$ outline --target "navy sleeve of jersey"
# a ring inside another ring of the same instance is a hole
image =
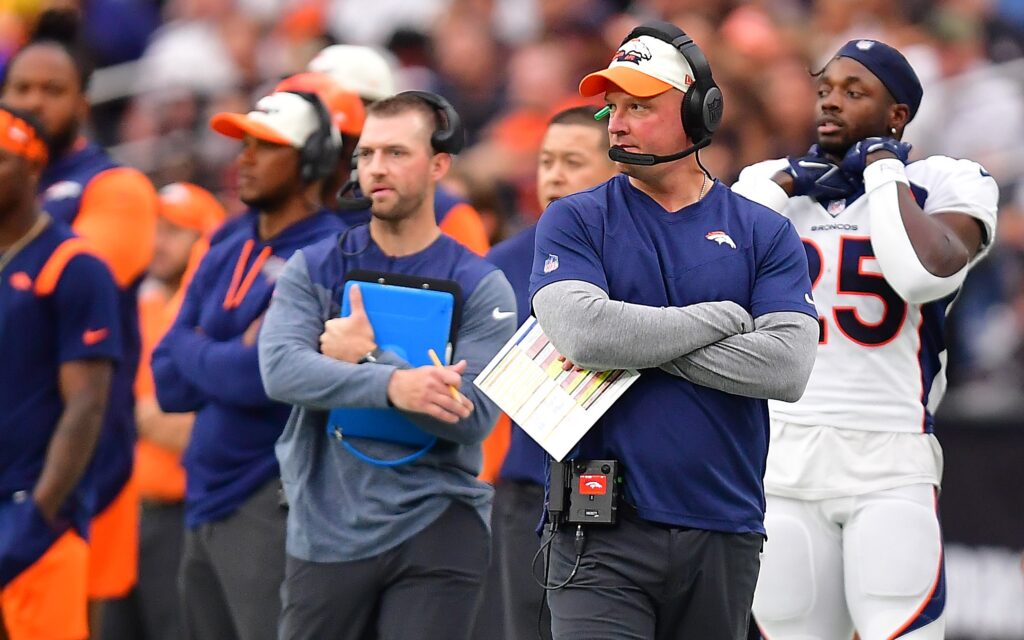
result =
[[[594,229],[589,228],[571,203],[564,198],[551,203],[540,219],[537,229],[530,287],[530,300],[543,286],[565,280],[580,280],[594,285],[607,292],[608,287],[599,246],[593,239]]]
[[[122,355],[117,289],[110,271],[98,258],[87,254],[81,254],[72,258],[65,266],[53,294],[57,313],[58,349],[60,363],[86,359],[102,359],[119,360]]]
[[[789,220],[779,218],[781,224],[775,229],[775,233],[762,247],[758,247],[758,262],[750,311],[754,318],[773,312],[803,312],[817,319],[817,312],[811,297],[811,286],[805,249],[795,229]]]

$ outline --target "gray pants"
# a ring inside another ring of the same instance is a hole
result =
[[[186,532],[184,557],[181,564],[180,581],[186,636],[191,640],[271,640],[275,638],[281,608],[279,592],[284,575],[286,511],[279,503],[280,480],[275,478],[260,489],[227,518],[205,524]]]
[[[103,618],[103,640],[180,640],[182,633],[180,602],[177,596],[177,574],[181,563],[184,533],[184,515],[182,503],[143,503],[140,516],[140,546],[137,584],[126,597],[106,602]]]
[[[544,507],[544,487],[530,483],[510,482],[499,482],[495,487],[494,510],[492,521],[496,560],[500,577],[500,590],[503,602],[505,637],[509,640],[532,639],[537,637],[538,625],[546,631],[550,629],[550,613],[544,605],[544,592],[532,574],[532,562],[540,546],[540,539],[535,531]],[[537,575],[541,577],[543,570],[543,557],[536,564]]]
[[[352,562],[324,563],[309,562],[288,556],[285,581],[282,590],[283,609],[279,636],[281,640],[468,640],[475,617],[490,553],[490,541],[486,527],[475,510],[455,501],[435,522],[406,542],[377,556]]]
[[[759,534],[730,534],[701,530],[668,527],[640,520],[629,507],[623,507],[619,524],[612,528],[589,527],[579,572],[568,587],[547,594],[552,616],[552,635],[555,640],[746,640],[752,600],[757,579],[762,538]],[[568,577],[575,561],[574,542],[575,527],[566,525],[554,536],[549,584],[558,585]]]

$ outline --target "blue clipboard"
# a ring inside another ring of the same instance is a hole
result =
[[[359,272],[349,275],[342,291],[340,317],[347,317],[351,312],[348,294],[353,284],[359,284],[367,314],[374,330],[376,342],[381,349],[394,353],[415,367],[432,364],[427,351],[432,349],[445,359],[456,328],[455,320],[461,297],[457,282],[411,277],[406,275]],[[365,408],[336,408],[328,415],[327,428],[328,434],[341,441],[352,452],[366,461],[391,466],[410,461],[426,452],[436,441],[436,437],[420,429],[397,409]],[[356,451],[344,441],[349,437],[381,440],[423,449],[412,456],[392,461],[371,459]]]

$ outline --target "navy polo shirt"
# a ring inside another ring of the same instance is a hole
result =
[[[756,317],[773,312],[800,312],[816,317],[815,307],[803,298],[810,288],[805,251],[789,220],[734,193],[716,181],[702,201],[670,213],[630,183],[627,176],[619,175],[596,188],[552,202],[538,224],[530,297],[546,285],[563,280],[581,280],[602,288],[611,299],[657,307],[680,307],[708,301],[734,301]],[[618,458],[625,466],[625,498],[647,520],[673,525],[728,532],[763,532],[763,483],[769,431],[766,402],[697,385],[657,369],[648,369],[579,443],[579,458]]]

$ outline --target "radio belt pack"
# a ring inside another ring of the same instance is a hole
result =
[[[568,460],[564,462],[551,462],[548,509],[552,524],[611,525],[616,523],[622,480],[621,468],[617,460],[606,459],[602,460]]]

